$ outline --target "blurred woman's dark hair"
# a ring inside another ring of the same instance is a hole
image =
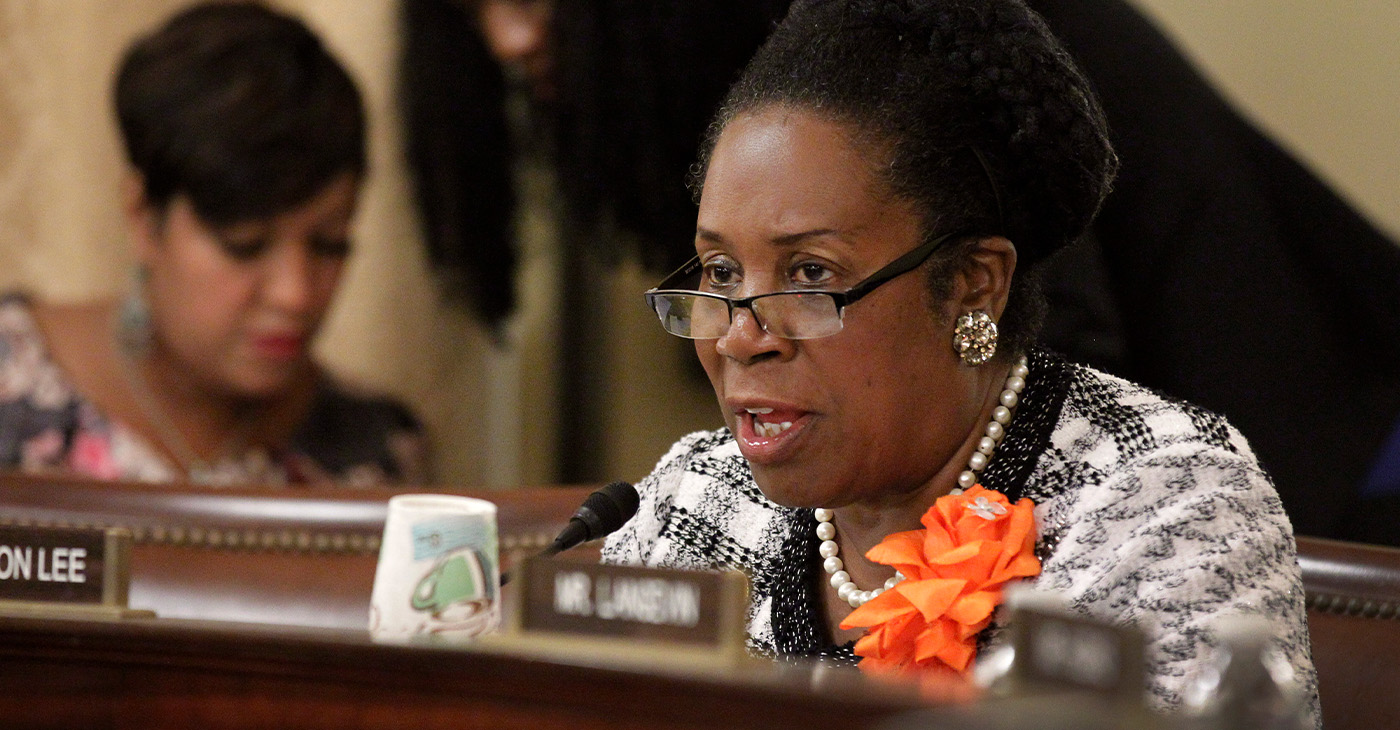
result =
[[[366,167],[365,118],[361,97],[351,77],[308,28],[297,19],[254,3],[206,3],[189,8],[131,46],[119,64],[113,96],[128,159],[144,179],[145,194],[151,203],[162,208],[176,195],[187,195],[197,213],[208,222],[219,225],[276,215],[308,200],[342,173],[362,175]]]
[[[790,17],[753,58],[710,128],[691,182],[698,196],[710,151],[727,122],[739,115],[773,105],[795,107],[851,127],[855,143],[864,149],[894,195],[914,202],[924,215],[925,240],[949,233],[1005,236],[1017,246],[1018,268],[1000,330],[1007,352],[1023,352],[1034,336],[1045,307],[1030,269],[1080,236],[1096,215],[1118,167],[1104,117],[1089,85],[1041,19],[1019,0],[852,0],[840,3],[814,0],[795,3]],[[964,246],[951,247],[935,258],[933,280],[941,301]]]
[[[595,253],[606,261],[620,256],[617,239],[575,234],[612,224],[634,235],[642,263],[659,274],[693,255],[695,208],[684,183],[706,125],[725,92],[785,10],[790,0],[561,0],[554,5],[552,23],[556,98],[536,109],[544,119],[570,231],[562,240],[596,246]],[[431,260],[453,289],[489,322],[498,323],[512,308],[515,261],[512,224],[516,204],[511,171],[516,154],[505,119],[507,85],[501,69],[491,57],[475,23],[470,0],[405,0],[401,92],[408,138],[408,158]]]

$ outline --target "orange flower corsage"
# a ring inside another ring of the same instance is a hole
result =
[[[1014,506],[999,492],[976,485],[962,493],[943,496],[920,518],[925,529],[892,534],[865,554],[868,559],[898,569],[906,578],[850,613],[840,625],[842,629],[867,628],[867,634],[855,643],[854,652],[861,657],[860,668],[867,671],[951,671],[966,675],[976,651],[976,635],[990,623],[994,609],[1001,603],[1003,585],[1011,580],[1038,575],[1042,566],[1034,554],[1035,532],[1032,501],[1023,497]]]

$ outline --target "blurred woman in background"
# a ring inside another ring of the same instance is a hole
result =
[[[0,464],[28,471],[65,470],[105,479],[191,482],[211,485],[328,482],[360,484],[423,480],[424,440],[417,422],[403,407],[388,400],[352,394],[329,378],[311,357],[311,345],[336,291],[350,246],[351,223],[366,166],[364,109],[354,81],[301,21],[254,4],[205,4],[188,9],[131,47],[120,64],[115,84],[116,110],[131,171],[123,187],[124,212],[137,263],[137,279],[125,300],[62,306],[15,293],[0,299]]]

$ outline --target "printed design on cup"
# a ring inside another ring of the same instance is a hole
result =
[[[416,583],[409,600],[412,610],[424,615],[423,630],[429,633],[483,631],[489,629],[494,620],[493,607],[497,599],[497,587],[486,577],[498,575],[490,555],[474,546],[494,543],[494,535],[485,534],[489,523],[429,522],[413,525],[412,532],[414,562],[433,559],[432,566]]]
[[[369,629],[374,639],[409,639],[426,635],[467,639],[493,631],[499,625],[501,610],[495,505],[486,500],[450,495],[396,495],[389,499],[369,613]]]

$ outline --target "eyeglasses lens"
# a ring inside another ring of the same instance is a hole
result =
[[[842,330],[842,321],[832,298],[826,294],[790,292],[758,299],[753,302],[754,312],[768,333],[787,339],[808,339],[828,336]]]
[[[787,339],[808,339],[829,336],[842,330],[842,319],[834,300],[824,293],[786,292],[756,299],[749,306],[767,333]],[[721,298],[676,294],[664,294],[653,297],[653,305],[666,331],[674,335],[694,339],[713,339],[726,335],[731,322],[728,302]]]
[[[693,334],[695,326],[695,306],[697,301],[704,301],[702,297],[674,294],[649,295],[653,307],[666,331],[677,336],[695,339],[704,336]]]

